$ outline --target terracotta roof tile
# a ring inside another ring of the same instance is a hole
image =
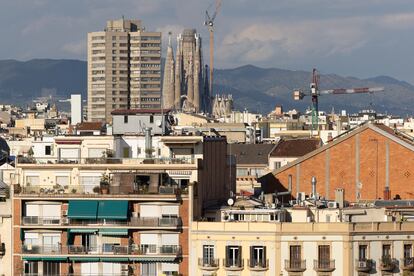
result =
[[[292,139],[286,140],[284,139],[280,140],[276,147],[270,155],[272,157],[300,157],[314,150],[318,149],[321,145],[321,140],[314,138],[310,138],[306,139]]]

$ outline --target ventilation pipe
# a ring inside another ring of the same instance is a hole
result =
[[[148,127],[144,129],[145,133],[145,150],[146,158],[152,158],[152,139],[151,132],[152,128]]]
[[[312,197],[316,202],[317,198],[316,189],[316,185],[317,181],[315,176],[313,176],[311,181],[312,183]]]

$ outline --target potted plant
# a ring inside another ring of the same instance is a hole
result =
[[[108,194],[109,192],[109,181],[110,179],[108,174],[104,173],[101,178],[100,183],[100,190],[102,194]]]
[[[71,191],[74,195],[77,191],[74,187]]]
[[[99,186],[95,186],[93,189],[93,192],[96,193],[100,193],[101,190]]]

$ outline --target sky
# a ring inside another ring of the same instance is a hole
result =
[[[232,68],[248,64],[264,67],[273,67],[285,69],[310,71],[314,66],[321,72],[364,78],[386,75],[414,83],[414,0],[222,0],[221,8],[215,20],[215,68]],[[196,28],[203,38],[205,60],[208,60],[208,29],[203,25],[206,8],[213,12],[216,0],[0,0],[0,59],[28,60],[35,58],[61,58],[86,60],[86,38],[88,32],[103,30],[107,20],[122,18],[141,19],[147,30],[163,31],[164,49],[169,31],[175,36],[185,28]]]

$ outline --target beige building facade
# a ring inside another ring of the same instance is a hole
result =
[[[161,80],[161,32],[147,32],[139,20],[129,20],[121,19],[107,22],[106,30],[99,32],[92,32],[88,34],[88,121],[102,121],[111,122],[111,111],[116,109],[137,108],[160,108]]]

